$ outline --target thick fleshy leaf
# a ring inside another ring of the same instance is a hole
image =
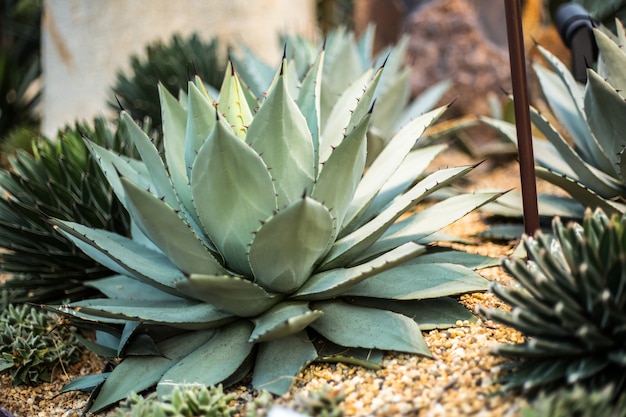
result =
[[[272,217],[257,230],[248,255],[252,271],[257,282],[265,288],[272,291],[289,294],[299,288],[309,277],[314,268],[333,242],[332,235],[334,231],[332,217],[327,208],[323,205],[309,197],[304,197]]]
[[[184,278],[182,272],[162,253],[142,245],[130,239],[109,231],[90,228],[79,224],[55,219],[51,219],[52,223],[66,236],[88,255],[105,266],[121,274],[130,274],[140,280],[155,286],[164,291],[177,293],[174,289],[176,281]]]
[[[352,347],[358,347],[414,353],[429,357],[431,355],[418,325],[414,320],[403,315],[388,311],[350,305],[337,300],[312,304],[312,308],[321,310],[324,314],[311,325],[316,331],[333,342],[343,346]]]
[[[440,117],[447,107],[442,107],[419,117],[408,124],[393,137],[368,169],[358,187],[349,207],[344,223],[349,223],[356,217],[361,214],[378,193],[386,182],[389,180],[407,157],[418,138],[421,136],[427,127]],[[413,166],[414,172],[417,172]]]
[[[251,275],[251,270],[247,257],[248,247],[253,238],[253,232],[258,229],[260,222],[265,221],[276,208],[276,192],[268,168],[256,152],[247,144],[235,136],[222,120],[217,124],[201,149],[192,168],[191,184],[194,201],[199,217],[212,241],[226,260],[226,266],[244,274]]]
[[[619,161],[619,154],[623,149],[626,144],[622,133],[626,127],[626,119],[623,114],[626,114],[626,103],[623,97],[614,89],[616,88],[604,80],[594,70],[587,70],[588,79],[584,98],[585,112],[588,123],[601,148],[612,163],[612,174],[617,176],[617,165]]]
[[[60,308],[70,313],[76,311],[82,314],[91,315],[100,317],[117,318],[142,321],[148,323],[163,324],[182,329],[195,330],[213,328],[226,324],[234,318],[231,314],[218,310],[215,306],[179,298],[178,300],[163,301],[155,302],[154,300],[100,299],[85,300]]]
[[[626,92],[626,74],[623,72],[626,67],[626,54],[620,44],[615,42],[599,29],[593,29],[599,52],[598,60],[602,63],[604,71],[601,75],[604,79],[608,79],[611,85],[623,96]]]
[[[255,326],[249,341],[255,343],[282,338],[294,334],[303,330],[323,313],[309,309],[308,302],[283,302],[273,307],[261,315],[253,319]]]
[[[182,271],[186,274],[196,273],[217,275],[227,273],[226,271],[202,242],[187,223],[170,207],[166,203],[147,191],[122,178],[122,184],[126,193],[127,203],[133,218],[146,236]]]
[[[457,321],[467,321],[471,323],[476,322],[477,318],[466,308],[455,299],[450,297],[442,297],[432,299],[403,301],[369,298],[363,298],[355,299],[354,304],[361,306],[396,312],[412,319],[417,322],[421,330],[424,331],[435,329],[444,329],[456,326]]]
[[[337,235],[351,201],[362,177],[366,162],[367,150],[366,135],[370,118],[368,114],[344,139],[333,151],[323,166],[313,189],[312,197],[321,202],[330,210],[333,216],[333,242]],[[337,187],[337,178],[342,178],[342,187]]]
[[[124,275],[115,275],[101,279],[88,281],[86,285],[95,288],[109,298],[114,299],[139,300],[151,300],[157,303],[160,301],[168,301],[180,299],[179,297],[160,290],[154,286]]]
[[[382,237],[363,253],[359,259],[367,259],[373,256],[387,251],[407,242],[420,240],[431,234],[440,230],[480,207],[500,197],[503,193],[488,193],[462,194],[447,198],[410,216],[405,219],[393,224]]]
[[[409,83],[409,78],[411,71],[411,67],[405,67],[404,70],[399,70],[397,73],[393,74],[394,78],[391,82],[384,84],[385,80],[381,81],[380,93],[376,96],[376,105],[373,114],[372,121],[373,131],[375,128],[375,133],[387,139],[393,135],[397,119],[400,115],[398,109],[404,109],[409,101],[411,90]],[[385,65],[383,73],[383,79],[388,72],[393,72],[391,68],[387,68],[389,61]]]
[[[343,294],[347,289],[364,280],[387,269],[407,261],[426,251],[426,247],[410,242],[365,263],[349,268],[340,268],[318,273],[310,277],[307,282],[291,297],[295,299],[318,300],[329,299]]]
[[[220,328],[214,336],[205,343],[186,356],[185,360],[179,361],[164,374],[157,386],[157,393],[160,398],[170,395],[177,385],[197,384],[205,386],[217,384],[225,380],[235,373],[252,352],[253,344],[247,341],[252,330],[252,324],[242,320]]]
[[[252,282],[242,278],[230,276],[223,276],[192,274],[186,279],[177,282],[176,286],[182,293],[215,306],[222,310],[233,314],[240,317],[249,317],[257,315],[268,309],[279,301],[280,297],[275,294],[269,293],[262,287]]]
[[[252,381],[253,387],[258,390],[266,390],[276,395],[283,395],[287,393],[295,380],[299,372],[307,365],[317,358],[317,351],[309,339],[307,333],[301,332],[283,338],[262,343],[257,354]]]
[[[246,137],[246,132],[249,125],[253,118],[251,111],[237,73],[235,72],[234,67],[230,61],[226,69],[225,75],[220,92],[217,109],[224,117],[231,127],[235,135],[242,139]]]
[[[115,370],[109,375],[92,406],[91,412],[97,412],[125,398],[133,392],[140,392],[157,384],[165,372],[196,349],[212,338],[215,332],[211,330],[205,330],[191,333],[166,340],[159,345],[162,356],[129,357],[116,366]]]
[[[65,385],[63,387],[59,392],[60,394],[72,391],[90,392],[94,391],[98,387],[102,385],[110,374],[110,372],[105,372],[107,373],[96,374],[77,377]]]
[[[195,160],[196,156],[205,140],[207,139],[216,122],[216,108],[210,100],[195,83],[189,81],[188,94],[188,109],[186,129],[186,136],[184,153],[188,179],[191,177],[191,169]]]
[[[395,128],[398,130],[407,125],[414,119],[434,108],[441,100],[444,95],[450,88],[452,84],[451,80],[444,80],[430,86],[419,94],[402,113],[398,119],[397,117]]]
[[[345,295],[402,300],[414,300],[439,297],[487,290],[488,281],[471,269],[458,265],[450,263],[437,264],[433,263],[425,264],[418,264],[406,263],[379,273],[357,284],[345,291]]]
[[[258,56],[245,46],[241,46],[241,51],[244,57],[239,59],[237,54],[231,55],[231,65],[234,64],[237,72],[249,87],[256,98],[261,99],[268,89],[274,75],[274,68],[263,61]]]
[[[342,266],[348,264],[355,259],[385,233],[390,226],[405,212],[416,203],[422,200],[436,190],[443,187],[472,170],[475,166],[442,169],[434,172],[421,181],[404,194],[400,196],[387,208],[381,214],[353,232],[336,242],[320,267],[325,270]]]
[[[302,196],[303,192],[310,193],[315,175],[313,140],[307,122],[297,105],[288,92],[285,76],[281,73],[267,97],[249,125],[248,131],[245,139],[261,157],[269,169],[275,184],[279,208],[290,204]]]

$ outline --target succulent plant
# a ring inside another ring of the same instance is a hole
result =
[[[420,329],[449,326],[472,315],[449,295],[485,290],[486,280],[469,268],[454,264],[454,253],[443,263],[417,261],[440,229],[502,193],[466,194],[443,200],[423,210],[408,211],[431,194],[471,171],[475,166],[447,168],[423,175],[428,164],[445,146],[437,145],[411,150],[422,132],[446,109],[441,107],[412,121],[396,135],[365,173],[366,135],[375,89],[384,67],[348,88],[325,126],[319,120],[323,51],[292,98],[287,60],[283,60],[265,100],[259,106],[243,90],[236,70],[228,65],[217,103],[212,101],[199,77],[189,84],[188,92],[179,102],[161,86],[161,104],[163,108],[164,157],[125,111],[119,117],[141,155],[141,160],[129,160],[91,142],[87,143],[133,222],[133,238],[57,218],[50,221],[91,257],[118,274],[92,283],[109,298],[80,301],[57,308],[79,323],[100,329],[93,349],[125,359],[109,374],[70,382],[66,390],[100,386],[94,391],[92,409],[96,412],[126,397],[132,391],[139,392],[156,385],[159,397],[169,395],[175,386],[190,383],[207,385],[236,383],[253,369],[252,386],[278,394],[286,393],[302,368],[315,359],[336,360],[365,364],[379,361],[385,349],[430,356]]]
[[[0,311],[0,371],[10,372],[14,385],[28,384],[32,385],[45,381],[50,381],[54,369],[68,365],[77,361],[80,357],[80,352],[77,348],[78,342],[68,327],[56,326],[56,322],[50,314],[36,307],[28,305],[16,305],[10,304]]]
[[[559,416],[586,417],[604,416],[609,417],[626,417],[626,395],[622,394],[615,402],[613,398],[612,388],[608,387],[598,391],[589,391],[580,386],[575,386],[572,388],[558,390],[550,394],[542,393],[531,404],[524,407],[520,413],[521,417],[555,417]]]
[[[552,70],[537,64],[534,68],[545,97],[558,123],[566,132],[562,132],[536,109],[531,108],[531,119],[535,126],[546,139],[534,139],[534,150],[537,176],[552,183],[565,191],[583,207],[601,208],[608,214],[626,212],[626,160],[624,151],[626,140],[620,132],[626,129],[624,114],[626,110],[626,71],[626,54],[621,46],[626,42],[623,25],[618,24],[619,30],[617,36],[600,29],[594,29],[599,51],[599,61],[597,70],[588,69],[588,80],[586,86],[577,83],[565,65],[544,48],[538,47]],[[516,141],[515,129],[512,124],[483,117],[484,122],[494,127],[512,140]],[[581,218],[584,210],[578,208],[577,220]],[[562,218],[574,214],[570,211],[562,214]]]
[[[203,41],[197,33],[184,37],[178,34],[173,35],[167,43],[160,41],[147,45],[142,56],[134,55],[130,58],[130,68],[129,72],[118,71],[112,92],[115,97],[108,105],[117,112],[120,105],[136,120],[143,120],[148,117],[156,126],[161,127],[161,110],[159,106],[159,95],[157,85],[159,81],[171,94],[177,95],[179,91],[186,89],[190,74],[198,73],[209,87],[219,89],[226,64],[220,53],[218,40],[214,38],[207,42]]]
[[[174,389],[171,396],[160,402],[154,393],[146,398],[133,393],[112,413],[112,417],[229,417],[235,415],[236,408],[229,403],[236,398],[235,394],[225,394],[221,385],[209,387],[197,386],[178,387]]]
[[[503,378],[509,388],[525,390],[531,394],[540,390],[548,390],[566,385],[580,384],[590,389],[601,389],[611,383],[616,394],[626,389],[626,218],[614,215],[611,219],[599,209],[592,213],[589,209],[582,224],[573,222],[565,226],[558,217],[553,220],[553,234],[537,233],[535,238],[525,237],[524,242],[528,257],[527,262],[517,258],[505,260],[502,266],[519,282],[519,286],[507,287],[492,285],[491,291],[513,307],[511,313],[500,310],[481,310],[487,317],[513,327],[523,333],[526,339],[522,344],[497,345],[496,353],[513,359],[512,371]]]
[[[12,302],[58,302],[69,299],[81,299],[98,292],[84,284],[88,281],[110,275],[110,270],[86,255],[49,223],[47,216],[70,220],[128,235],[130,226],[128,215],[111,190],[98,165],[92,158],[83,141],[82,135],[89,136],[94,143],[131,155],[135,152],[121,130],[113,131],[104,119],[95,119],[93,129],[82,123],[62,130],[55,141],[40,137],[34,139],[31,153],[18,149],[9,159],[9,168],[0,171],[0,245],[0,271],[13,277],[1,286],[11,290],[10,298]],[[145,128],[150,130],[150,123],[145,123]]]

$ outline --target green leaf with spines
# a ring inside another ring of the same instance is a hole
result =
[[[276,191],[268,168],[256,152],[242,140],[237,138],[221,118],[200,150],[192,168],[191,185],[194,202],[200,218],[209,236],[219,251],[229,262],[225,267],[232,268],[237,272],[251,275],[251,269],[247,258],[248,246],[253,239],[253,232],[257,230],[259,224],[268,218],[276,208]],[[213,175],[213,172],[221,172],[220,176]]]
[[[281,73],[270,90],[266,99],[249,124],[245,140],[262,158],[274,179],[279,208],[289,205],[301,197],[303,192],[311,193],[315,174],[313,141],[306,119],[289,93],[285,74]]]
[[[305,329],[310,323],[318,318],[322,313],[319,311],[311,310],[308,305],[308,302],[300,302],[286,301],[272,307],[262,314],[253,319],[255,326],[249,341],[255,343],[278,339],[284,337],[297,333]]]
[[[242,139],[246,138],[246,132],[248,127],[253,119],[253,116],[238,76],[234,69],[232,62],[228,62],[218,101],[217,109],[229,124],[236,136]]]
[[[331,214],[327,207],[309,197],[305,196],[271,217],[256,231],[249,249],[248,257],[253,274],[258,283],[269,290],[285,294],[289,294],[301,287],[315,269],[319,260],[328,250],[333,241],[335,231]],[[273,255],[280,252],[284,258],[283,262],[277,263]]]
[[[197,154],[214,127],[216,122],[216,109],[213,103],[202,91],[201,87],[197,87],[195,82],[189,82],[188,93],[188,108],[184,149],[184,156],[187,174],[187,178],[191,178],[191,170]]]
[[[154,286],[124,275],[112,275],[104,278],[89,281],[86,285],[94,288],[107,297],[111,299],[143,300],[158,301],[164,300],[166,301],[180,299],[180,297],[160,290]]]

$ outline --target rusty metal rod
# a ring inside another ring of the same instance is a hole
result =
[[[520,0],[505,0],[505,8],[510,64],[514,101],[514,107],[518,145],[524,224],[525,233],[531,237],[539,228],[539,221],[536,184],[529,104],[527,76],[521,14]]]

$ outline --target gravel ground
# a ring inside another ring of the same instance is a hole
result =
[[[276,401],[284,404],[301,392],[329,385],[343,391],[346,397],[343,405],[346,416],[518,416],[520,407],[526,404],[522,398],[500,394],[496,378],[502,359],[491,355],[490,348],[497,343],[516,343],[522,340],[522,334],[499,324],[479,318],[476,323],[459,322],[455,328],[426,332],[425,337],[433,355],[432,360],[413,355],[390,353],[385,357],[382,369],[377,371],[340,364],[314,364],[306,368],[299,376],[296,386],[291,393]],[[57,394],[62,385],[77,376],[101,371],[103,365],[102,361],[86,352],[82,362],[66,370],[58,369],[53,382],[34,387],[12,387],[9,376],[0,376],[0,406],[10,410],[17,417],[62,417],[79,416],[87,398],[86,394],[78,393]],[[508,189],[517,187],[518,169],[514,163],[479,169],[473,172],[467,185],[470,190],[485,188]],[[485,228],[484,214],[472,213],[450,227],[448,231],[461,236],[471,236]],[[496,257],[508,256],[512,251],[514,243],[504,244],[476,241],[474,245],[463,247],[469,251]],[[508,308],[490,293],[477,293],[460,297],[460,302],[472,310],[478,305],[496,308]],[[512,281],[498,266],[480,271],[486,278],[508,285]],[[464,155],[452,151],[437,161],[440,166],[470,163]],[[248,402],[253,395],[246,386],[234,388],[239,394],[238,404]]]

